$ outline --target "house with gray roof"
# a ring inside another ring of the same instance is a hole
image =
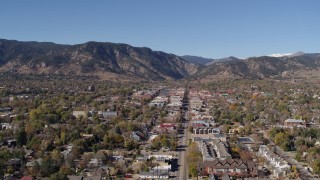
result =
[[[203,157],[203,160],[210,160],[219,159],[221,160],[230,159],[233,157],[229,154],[228,149],[225,143],[218,139],[210,139],[194,138],[194,141],[197,142],[199,148],[202,153]]]
[[[227,174],[231,176],[240,177],[238,178],[245,177],[255,177],[257,173],[257,169],[253,161],[244,161],[240,159],[233,159],[221,160],[217,159],[213,161],[206,161],[198,163],[198,167],[200,172],[203,172],[209,175],[216,175],[221,177],[222,176]]]

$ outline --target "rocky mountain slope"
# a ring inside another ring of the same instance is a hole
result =
[[[0,72],[13,72],[25,74],[31,73],[40,74],[91,75],[97,76],[103,79],[126,80],[151,80],[180,79],[188,77],[194,77],[198,79],[227,78],[241,78],[258,79],[281,76],[297,70],[320,69],[320,54],[308,54],[300,52],[293,55],[272,57],[268,56],[253,57],[242,60],[234,57],[230,57],[221,59],[215,59],[211,62],[206,62],[208,59],[191,56],[183,58],[175,55],[157,51],[153,51],[148,48],[139,48],[124,44],[93,42],[75,45],[61,45],[52,43],[24,42],[0,39]],[[206,65],[200,65],[206,63]]]
[[[121,44],[94,42],[88,42],[83,44],[73,45],[62,45],[51,43],[41,42],[24,42],[0,39],[0,72],[11,71],[21,73],[42,73],[46,74],[55,73],[70,74],[93,75],[97,75],[108,79],[108,76],[114,76],[151,80],[180,79],[195,74],[200,66],[193,63],[190,63],[175,55],[157,51],[153,51],[148,48],[141,48],[135,47],[125,44]]]
[[[212,64],[216,62],[232,61],[241,60],[237,58],[232,56],[224,58],[216,59],[205,58],[197,56],[194,56],[187,55],[183,56],[180,56],[184,59],[189,62],[202,65],[208,65]]]
[[[292,71],[301,70],[315,69],[320,68],[320,54],[300,54],[302,55],[294,56],[272,57],[267,56],[255,57],[248,58],[244,60],[235,60],[227,61],[215,62],[207,66],[197,73],[197,78],[209,78],[222,77],[226,78],[231,77],[236,78],[240,78],[259,79],[272,77],[277,76],[281,76],[285,73]]]
[[[198,56],[184,55],[186,56],[181,56],[181,58],[182,58],[189,62],[198,64],[205,65],[209,63],[214,61],[214,59],[200,57]]]

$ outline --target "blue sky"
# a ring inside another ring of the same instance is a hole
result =
[[[203,0],[134,0],[56,0],[52,1],[46,0],[2,0],[0,4],[0,38],[27,41],[47,41],[65,44],[76,44],[88,41],[117,42],[125,43],[140,47],[146,47],[179,55],[196,55],[205,57],[218,58],[229,56],[243,57],[265,55],[276,53],[284,53],[300,51],[311,52],[320,52],[320,0],[314,0]]]

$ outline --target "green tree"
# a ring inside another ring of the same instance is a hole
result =
[[[250,122],[254,121],[254,117],[253,113],[248,113],[245,118],[247,120]]]
[[[50,180],[68,180],[67,176],[65,174],[59,173],[54,173],[56,174],[52,174],[50,177]]]
[[[24,128],[21,128],[17,134],[17,138],[16,136],[17,141],[17,145],[20,147],[23,147],[21,146],[26,145],[27,141],[27,134]]]
[[[54,173],[58,171],[59,169],[59,167],[55,166],[55,164],[51,158],[46,156],[46,157],[43,158],[40,169],[41,175],[43,177],[48,177],[49,175]]]
[[[198,176],[197,175],[197,168],[195,164],[193,164],[189,166],[189,176],[194,177]]]
[[[278,145],[282,144],[285,139],[286,139],[286,135],[284,133],[280,132],[281,133],[277,133],[275,136],[274,140],[277,145]]]
[[[29,114],[29,119],[32,120],[36,120],[40,118],[41,112],[40,110],[36,109],[32,109]]]
[[[311,166],[313,170],[313,172],[319,175],[320,175],[320,160],[319,159],[315,159],[312,164]]]
[[[60,139],[63,144],[65,144],[66,140],[66,134],[65,130],[62,130],[60,134]]]
[[[277,133],[274,139],[275,144],[276,144],[282,148],[283,150],[287,151],[291,150],[291,141],[290,143],[291,139],[290,137],[287,133],[281,132],[279,133]]]
[[[130,150],[137,149],[138,145],[134,140],[128,139],[130,140],[126,140],[124,146],[126,149],[130,151]]]
[[[192,142],[189,147],[187,153],[187,161],[189,172],[189,176],[194,177],[196,177],[197,173],[197,171],[196,166],[198,162],[202,160],[202,155],[198,148],[196,143],[194,142]]]

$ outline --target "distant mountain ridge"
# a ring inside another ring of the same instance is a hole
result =
[[[90,42],[74,45],[63,45],[46,42],[25,42],[0,39],[0,72],[11,72],[23,74],[33,73],[38,74],[91,75],[97,76],[103,79],[126,80],[176,80],[190,77],[210,79],[211,78],[240,78],[259,79],[280,76],[285,72],[299,70],[316,69],[320,68],[320,53],[305,53],[301,52],[288,54],[277,57],[264,56],[258,57],[252,57],[245,59],[240,59],[232,56],[220,59],[212,59],[193,56],[178,56],[159,51],[154,51],[149,48],[141,47],[135,47],[125,44],[121,44],[98,42]]]
[[[209,65],[214,63],[215,62],[232,61],[236,61],[241,59],[231,56],[224,58],[217,59],[205,58],[197,56],[194,56],[186,55],[184,56],[180,56],[184,59],[189,62],[198,64],[203,65]]]
[[[214,59],[206,58],[205,58],[198,56],[185,55],[180,57],[182,58],[189,62],[198,64],[205,65],[213,61],[214,61]]]
[[[52,73],[73,74],[81,74],[100,75],[107,76],[111,74],[114,76],[122,75],[122,77],[126,77],[150,80],[179,79],[189,76],[197,72],[199,65],[188,62],[178,56],[158,51],[153,51],[148,48],[144,48],[134,47],[126,44],[122,44],[95,42],[88,42],[83,44],[71,45],[62,45],[44,42],[24,42],[12,40],[8,40],[0,39],[0,71],[11,71],[21,73],[43,73],[48,74]]]
[[[320,54],[316,53],[303,53],[303,54],[292,56],[291,55],[278,57],[263,56],[259,57],[252,57],[242,60],[230,61],[214,62],[204,68],[195,75],[200,78],[223,77],[227,78],[230,77],[246,78],[253,79],[259,79],[268,78],[276,76],[281,76],[283,72],[299,70],[316,69],[320,68]]]

